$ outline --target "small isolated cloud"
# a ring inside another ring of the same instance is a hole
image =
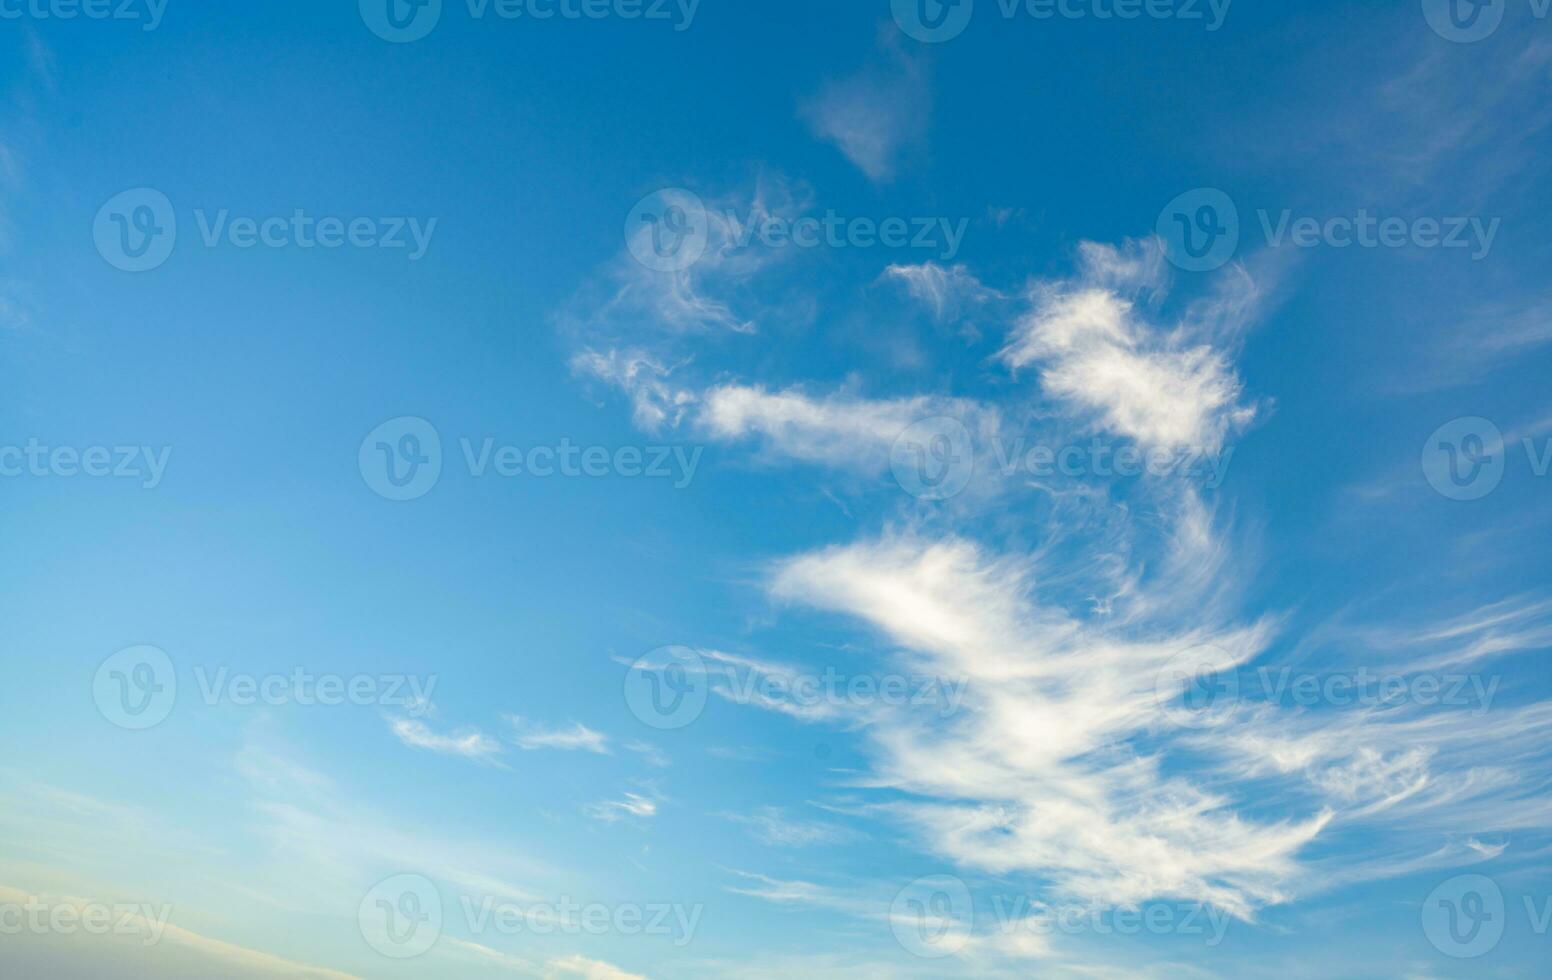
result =
[[[910,295],[928,309],[936,322],[943,324],[955,322],[969,315],[988,302],[1001,297],[998,292],[985,286],[962,264],[946,267],[934,262],[928,262],[916,265],[893,264],[885,270],[883,277],[902,284]]]
[[[523,750],[551,749],[569,751],[583,751],[604,755],[610,754],[608,737],[580,723],[574,723],[571,727],[552,729],[534,726],[526,726],[526,730],[514,738],[514,742]],[[513,716],[510,720],[514,726],[525,727],[524,720]]]
[[[754,838],[767,846],[780,847],[803,847],[841,843],[856,839],[857,833],[848,828],[831,823],[793,818],[780,807],[766,806],[747,814],[729,813],[726,818],[746,827]]]
[[[883,400],[862,398],[843,394],[814,397],[797,390],[769,391],[761,387],[725,385],[707,391],[698,420],[711,437],[728,440],[760,436],[772,452],[799,460],[871,471],[888,465],[889,449],[905,429],[922,420],[942,416],[954,417],[968,425],[990,424],[992,416],[982,405],[966,400],[927,396]]]
[[[658,768],[667,768],[672,764],[669,757],[655,746],[638,740],[624,743],[624,748],[628,751],[635,753],[640,756],[647,765]]]
[[[0,279],[0,329],[23,330],[32,327],[34,320],[33,309],[28,297],[28,291],[22,283],[14,280]]]
[[[1230,431],[1241,429],[1255,419],[1256,407],[1240,403],[1241,384],[1227,354],[1187,328],[1168,330],[1150,324],[1129,294],[1162,290],[1164,276],[1150,248],[1122,250],[1088,243],[1081,250],[1081,274],[1072,280],[1036,283],[1029,292],[1030,309],[1016,324],[1000,358],[1013,369],[1036,364],[1042,386],[1049,396],[1092,415],[1103,428],[1134,439],[1145,447],[1172,450],[1195,448],[1216,452]]]
[[[658,431],[665,427],[676,427],[695,400],[692,392],[672,385],[669,379],[674,369],[640,349],[599,351],[587,349],[572,357],[571,366],[574,372],[589,375],[618,387],[631,399],[635,424],[646,431]]]
[[[476,759],[486,759],[501,752],[499,741],[482,733],[476,732],[454,735],[438,734],[422,722],[409,719],[395,719],[390,722],[391,730],[405,745],[438,753]]]
[[[1475,382],[1497,369],[1552,343],[1552,296],[1539,296],[1512,302],[1497,302],[1476,307],[1462,316],[1460,324],[1429,349],[1427,359],[1421,367],[1412,367],[1402,387],[1407,390],[1437,390]]]
[[[924,139],[932,102],[924,68],[892,45],[884,53],[883,60],[850,77],[830,82],[800,108],[800,114],[816,138],[833,144],[870,179],[876,182],[887,182],[896,175],[903,149]]]
[[[603,801],[589,805],[583,809],[592,818],[606,822],[614,822],[626,817],[633,817],[645,819],[654,817],[659,809],[656,801],[643,795],[631,792],[625,792],[622,800]]]

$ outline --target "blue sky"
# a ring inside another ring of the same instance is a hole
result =
[[[52,977],[1216,977],[1543,977],[1552,909],[1549,491],[1549,142],[1552,24],[1536,1],[1271,4],[1103,0],[747,4],[562,0],[217,4],[4,2],[0,122],[0,602],[8,683],[0,687],[0,973]]]

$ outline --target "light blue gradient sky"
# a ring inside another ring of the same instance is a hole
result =
[[[1465,44],[1440,36],[1418,3],[1232,4],[1223,19],[1032,17],[980,0],[961,35],[928,44],[903,31],[889,2],[665,5],[665,18],[478,18],[452,0],[426,37],[392,44],[372,33],[354,2],[171,3],[159,22],[25,17],[0,21],[0,446],[171,448],[159,482],[49,472],[0,477],[3,762],[0,766],[0,906],[80,902],[171,907],[159,942],[50,928],[0,935],[0,972],[22,976],[696,977],[837,976],[1535,977],[1545,970],[1552,795],[1548,493],[1549,241],[1551,23],[1512,1],[1492,36]],[[200,224],[227,215],[436,220],[423,258],[406,249],[206,246]],[[679,448],[674,478],[472,475],[459,444]],[[1276,246],[1263,231],[1283,215],[1492,222],[1491,248]],[[201,677],[292,675],[435,679],[430,704],[250,704],[201,696]],[[1291,676],[1465,677],[1492,688],[1491,705],[1268,703],[1258,683]],[[692,935],[475,929],[463,906],[494,902],[695,909]],[[926,246],[739,244],[727,216],[898,219],[964,231]],[[160,191],[177,214],[177,245],[159,268],[130,274],[105,261],[92,232],[104,202],[137,187]],[[404,873],[431,881],[445,910],[439,941],[412,960],[381,955],[357,920],[376,883]],[[143,644],[166,652],[179,688],[164,722],[129,732],[94,700],[94,674],[114,652]],[[1003,472],[1001,458],[1036,445],[1207,451],[1225,476]],[[630,709],[628,665],[667,646],[696,650],[713,691],[693,723],[659,731]],[[951,684],[954,705],[740,703],[740,683],[824,674]],[[426,420],[441,440],[441,479],[416,500],[385,500],[357,458],[369,433],[406,416]],[[1476,501],[1437,492],[1440,426],[1480,416],[1501,432],[1502,480]],[[1220,189],[1238,208],[1238,248],[1209,271],[1187,271],[1166,205],[1199,187]],[[650,270],[631,257],[642,201],[707,207],[706,255],[684,269]],[[1428,932],[1462,875],[1486,875],[1503,896],[1502,938],[1462,959]],[[1039,931],[1005,919],[1009,907],[1192,912],[1206,929]],[[1171,657],[1202,647],[1223,652],[1241,694],[1194,713],[1155,693]],[[964,430],[975,466],[947,501],[911,494],[911,451]],[[913,898],[950,921],[915,921]]]

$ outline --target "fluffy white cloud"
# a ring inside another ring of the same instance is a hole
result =
[[[1158,289],[1160,274],[1146,257],[1091,245],[1084,252],[1083,272],[1076,280],[1037,283],[1029,292],[1030,309],[1016,324],[1000,358],[1013,369],[1036,365],[1043,390],[1051,397],[1093,417],[1099,426],[1153,449],[1218,451],[1228,433],[1248,425],[1256,415],[1255,407],[1240,403],[1242,386],[1225,353],[1185,329],[1165,330],[1148,323],[1137,303],[1120,289]]]
[[[957,419],[973,430],[995,423],[995,415],[973,401],[929,396],[893,399],[869,399],[842,394],[815,397],[794,389],[773,392],[759,386],[725,385],[707,391],[697,421],[713,437],[726,440],[759,437],[771,451],[794,459],[862,470],[877,470],[887,466],[890,448],[905,429],[917,422],[943,416]]]

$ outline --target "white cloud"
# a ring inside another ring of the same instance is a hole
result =
[[[1408,650],[1414,658],[1409,668],[1414,671],[1436,670],[1470,664],[1483,660],[1528,651],[1544,651],[1552,647],[1552,600],[1524,595],[1487,604],[1444,621],[1414,629],[1396,628],[1364,631],[1360,635],[1381,648]]]
[[[780,807],[766,806],[747,814],[727,814],[727,819],[747,827],[755,839],[768,846],[796,848],[843,843],[857,838],[857,832],[834,823],[793,818]]]
[[[1016,325],[1000,357],[1014,369],[1036,364],[1042,389],[1053,398],[1093,417],[1104,429],[1135,440],[1146,448],[1219,450],[1227,433],[1247,426],[1256,416],[1256,408],[1241,404],[1241,384],[1225,353],[1183,330],[1166,331],[1148,324],[1135,301],[1117,290],[1160,289],[1160,274],[1149,261],[1106,247],[1089,245],[1084,249],[1082,274],[1073,281],[1038,283],[1029,292],[1030,309]]]
[[[648,980],[644,975],[631,973],[606,962],[585,957],[578,954],[574,954],[569,956],[550,960],[547,964],[547,977],[579,977],[583,980]]]
[[[890,448],[905,429],[917,422],[940,416],[954,417],[974,430],[995,420],[982,406],[968,400],[925,396],[881,400],[834,394],[816,398],[795,389],[773,392],[757,386],[723,385],[706,392],[697,422],[714,438],[729,440],[758,436],[772,452],[803,461],[871,471],[887,468]]]
[[[775,596],[858,617],[925,661],[921,669],[969,676],[962,710],[947,722],[906,712],[869,715],[867,732],[875,764],[866,784],[904,792],[909,800],[880,806],[915,829],[929,848],[957,864],[994,874],[1036,873],[1067,898],[1125,904],[1166,897],[1206,902],[1245,919],[1265,904],[1284,900],[1299,869],[1294,857],[1330,820],[1319,808],[1298,820],[1259,824],[1237,814],[1233,798],[1165,774],[1159,758],[1124,746],[1174,727],[1155,686],[1161,669],[1178,650],[1211,641],[1232,665],[1250,660],[1267,642],[1266,628],[1186,632],[1144,640],[1113,633],[1038,604],[1033,571],[1009,560],[992,559],[964,540],[887,539],[803,555],[781,565],[772,586]]]
[[[531,727],[514,738],[515,743],[524,750],[550,749],[563,750],[578,750],[604,755],[611,754],[606,736],[580,723],[575,723],[568,728],[550,729]],[[509,721],[516,726],[525,725],[521,718],[513,717]]]
[[[590,349],[577,353],[570,362],[574,371],[592,376],[614,385],[624,391],[632,400],[634,420],[639,428],[648,431],[677,426],[696,398],[691,391],[672,386],[668,380],[673,370],[642,350],[623,350],[612,349],[602,352]]]
[[[832,82],[801,107],[800,114],[817,138],[835,144],[847,158],[874,182],[887,182],[896,175],[903,149],[923,138],[931,111],[931,97],[924,68],[892,45],[884,53],[885,59],[850,77]]]
[[[268,863],[258,870],[256,884],[273,882],[276,890],[313,914],[354,907],[367,887],[384,877],[409,869],[469,894],[525,902],[537,901],[539,894],[525,883],[536,879],[562,887],[574,883],[576,874],[468,837],[448,837],[438,828],[401,826],[384,817],[391,808],[378,801],[360,801],[344,798],[327,778],[300,765],[279,747],[249,744],[240,755],[235,768],[253,791],[252,809],[257,816],[256,832],[265,844]],[[297,892],[297,882],[307,882],[307,889]]]
[[[1432,345],[1421,367],[1414,366],[1398,387],[1404,390],[1433,390],[1471,383],[1500,368],[1552,342],[1552,297],[1534,296],[1507,302],[1502,301],[1478,306],[1451,320],[1452,327]]]
[[[886,268],[883,276],[902,283],[911,296],[928,308],[937,323],[952,323],[966,317],[985,304],[1000,297],[999,293],[985,286],[962,264],[945,267],[933,261],[915,265],[893,264]]]
[[[444,735],[435,732],[422,722],[408,719],[394,719],[390,721],[391,730],[405,745],[439,753],[484,760],[501,752],[500,743],[495,739],[480,732],[472,732],[456,735]]]
[[[593,818],[606,822],[614,822],[624,817],[651,818],[658,813],[658,802],[643,795],[632,792],[625,792],[621,800],[603,801],[587,806],[584,811]]]

